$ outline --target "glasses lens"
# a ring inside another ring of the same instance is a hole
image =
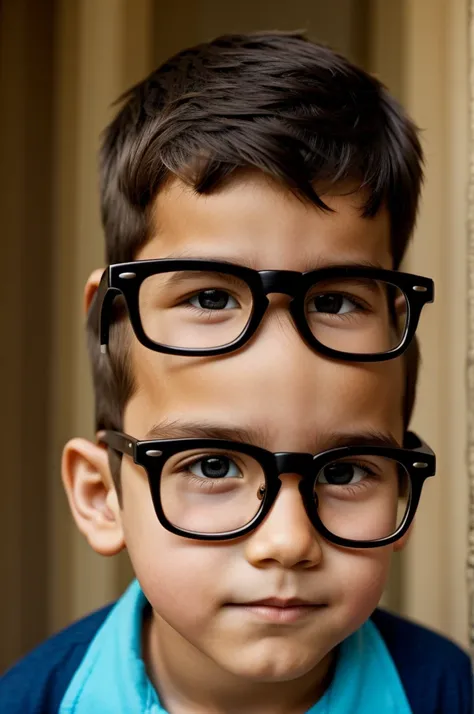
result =
[[[353,540],[368,541],[388,537],[394,534],[403,522],[408,508],[411,492],[411,481],[403,465],[392,459],[370,455],[360,455],[334,461],[323,467],[317,476],[314,487],[314,492],[317,499],[319,516],[324,526],[336,536]]]
[[[246,526],[261,510],[265,498],[266,488],[265,475],[261,465],[253,458],[243,453],[218,449],[196,450],[181,452],[168,459],[163,469],[160,484],[160,493],[162,509],[169,522],[182,530],[202,534],[213,534],[230,532]]]
[[[305,305],[306,318],[312,334],[321,344],[334,350],[356,354],[382,354],[397,348],[403,340],[407,329],[408,307],[406,296],[397,286],[386,282],[363,278],[337,278],[319,282],[311,287],[306,296]]]
[[[253,309],[252,293],[246,283],[233,275],[209,271],[175,271],[152,275],[143,281],[139,294],[139,308],[142,325],[148,338],[157,343],[171,347],[194,349],[203,349],[224,346],[234,341],[242,334],[251,317]]]

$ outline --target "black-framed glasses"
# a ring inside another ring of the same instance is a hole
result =
[[[184,439],[141,441],[120,432],[106,431],[100,435],[101,441],[120,454],[127,454],[146,471],[156,514],[163,527],[175,534],[196,540],[227,540],[243,536],[258,527],[274,504],[281,486],[280,475],[300,474],[299,489],[307,515],[317,531],[329,541],[341,546],[356,548],[372,548],[395,542],[406,532],[414,517],[425,479],[435,474],[436,459],[431,449],[414,434],[408,432],[405,448],[354,445],[330,449],[316,455],[290,452],[273,453],[253,445],[220,439]]]
[[[191,259],[177,260],[159,259],[117,264],[108,267],[102,277],[97,296],[100,308],[100,340],[102,353],[107,351],[112,303],[117,296],[123,295],[135,335],[144,346],[152,350],[169,354],[194,356],[217,355],[232,352],[243,346],[255,333],[269,305],[267,294],[282,293],[291,297],[289,308],[294,322],[300,334],[310,347],[327,356],[354,362],[382,361],[397,357],[405,351],[414,336],[423,306],[434,299],[434,285],[431,279],[401,272],[365,267],[329,267],[304,273],[280,270],[259,271],[225,262]]]

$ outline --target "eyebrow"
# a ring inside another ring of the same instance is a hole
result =
[[[320,256],[318,258],[312,259],[308,257],[305,261],[304,269],[296,272],[304,273],[325,268],[370,268],[379,270],[385,268],[380,261],[365,259],[339,259],[332,256],[330,260]],[[247,256],[240,255],[236,255],[232,258],[206,254],[196,254],[194,251],[184,250],[177,253],[172,253],[159,259],[172,260],[190,259],[217,262],[230,265],[238,265],[249,268],[254,270],[258,270],[255,261]],[[268,267],[264,270],[272,270],[272,267]]]
[[[190,438],[216,439],[233,441],[250,444],[256,446],[265,443],[267,436],[262,429],[254,429],[251,431],[245,428],[237,426],[228,426],[202,421],[192,421],[182,422],[177,420],[172,421],[166,419],[155,424],[146,434],[145,440],[154,440]]]
[[[329,446],[325,448],[337,448],[354,445],[368,447],[402,448],[402,446],[392,433],[379,431],[374,429],[365,431],[360,433],[332,433],[328,439]]]
[[[327,289],[342,290],[343,286],[347,290],[358,288],[363,288],[367,291],[373,294],[378,295],[385,290],[381,286],[380,281],[372,279],[351,277],[349,278],[342,276],[341,277],[328,279],[324,278],[320,281],[316,281],[312,287],[314,287],[322,290]]]
[[[202,421],[196,422],[192,421],[182,422],[177,420],[171,421],[166,419],[155,424],[147,433],[144,440],[159,440],[192,438],[217,439],[244,443],[263,448],[268,441],[268,431],[257,427],[250,430],[236,425],[225,425]],[[369,447],[402,448],[402,446],[390,432],[384,432],[374,429],[368,429],[362,432],[331,432],[327,434],[323,438],[315,439],[315,444],[319,442],[317,449],[313,449],[311,453],[315,453],[330,449],[356,445]]]

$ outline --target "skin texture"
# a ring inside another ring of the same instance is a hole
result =
[[[321,696],[329,680],[335,647],[365,621],[377,605],[387,578],[391,553],[404,544],[361,551],[340,548],[325,541],[315,531],[303,510],[296,474],[284,474],[280,494],[269,515],[256,531],[235,541],[211,543],[190,540],[168,533],[159,523],[153,510],[146,473],[125,456],[122,463],[123,508],[118,505],[104,447],[76,438],[64,448],[63,477],[73,516],[94,550],[109,556],[126,546],[135,572],[153,609],[143,629],[144,657],[151,677],[167,710],[174,714],[213,712],[303,713]],[[220,357],[194,358],[164,355],[147,350],[132,337],[131,357],[136,389],[125,410],[123,430],[141,440],[156,432],[163,438],[211,434],[253,442],[272,451],[290,450],[314,453],[375,432],[390,442],[402,443],[403,372],[401,359],[377,364],[348,364],[327,359],[306,347],[292,324],[285,296],[272,295],[270,308],[255,337],[240,352]],[[383,210],[372,220],[360,216],[361,195],[344,191],[324,196],[334,212],[325,213],[301,201],[273,181],[253,172],[233,180],[211,196],[199,196],[179,181],[171,182],[156,198],[152,236],[136,258],[199,257],[229,260],[258,269],[304,270],[354,262],[391,268],[388,214]],[[314,605],[293,622],[270,622],[273,613],[241,605],[268,597],[303,599]],[[85,302],[88,307],[102,271],[95,271],[86,286]]]

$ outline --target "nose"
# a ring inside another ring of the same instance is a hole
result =
[[[277,498],[265,520],[260,525],[248,538],[245,545],[247,561],[255,567],[262,568],[279,567],[283,569],[292,569],[305,570],[317,567],[322,559],[322,552],[319,537],[306,513],[298,486],[300,476],[287,474],[281,478],[282,484]]]

